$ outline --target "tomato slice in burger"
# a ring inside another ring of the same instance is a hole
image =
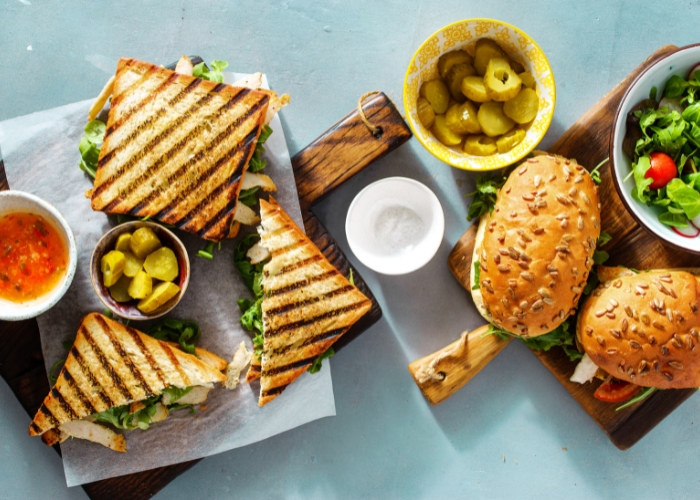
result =
[[[598,387],[594,394],[594,397],[605,402],[613,403],[626,401],[636,395],[641,389],[641,387],[634,384],[611,377]]]

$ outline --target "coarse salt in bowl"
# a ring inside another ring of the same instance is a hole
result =
[[[445,225],[443,210],[435,194],[423,184],[415,180],[402,177],[390,177],[375,182],[364,188],[355,198],[349,208],[346,220],[346,233],[351,250],[362,263],[374,271],[388,275],[398,275],[410,273],[420,268],[432,259],[441,244]]]

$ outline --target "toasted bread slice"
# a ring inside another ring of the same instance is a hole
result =
[[[199,79],[134,59],[122,58],[118,63],[106,131],[98,162],[98,168],[91,200],[92,209],[112,214],[127,214],[167,223],[211,241],[219,241],[226,237],[232,226],[238,194],[242,184],[242,179],[254,150],[266,114],[270,96],[264,92]]]
[[[207,385],[227,380],[224,374],[198,358],[97,313],[91,313],[83,318],[74,344],[51,392],[47,396],[29,427],[29,434],[33,436],[40,435],[67,422],[78,420],[109,409],[139,401],[160,394],[163,389],[170,386],[185,388],[190,386]]]
[[[260,407],[271,401],[299,376],[344,333],[371,308],[371,302],[334,267],[271,196],[269,203],[261,199],[261,243],[270,251],[271,259],[264,267],[263,289],[264,295],[262,305],[264,329],[264,342],[261,360],[261,391],[259,402]],[[253,377],[256,365],[252,363],[248,378]]]

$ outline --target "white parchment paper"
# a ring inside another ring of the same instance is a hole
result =
[[[323,417],[336,415],[329,362],[324,360],[322,371],[314,375],[304,374],[279,397],[264,407],[257,407],[259,384],[243,385],[234,391],[218,388],[210,393],[205,409],[191,415],[185,410],[175,412],[166,420],[145,431],[137,430],[126,432],[128,453],[116,453],[100,445],[81,440],[69,440],[61,445],[67,484],[72,486],[200,458],[250,444]],[[86,313],[104,310],[90,283],[89,264],[92,250],[100,237],[116,223],[115,219],[93,210],[83,192],[92,187],[92,180],[78,168],[80,157],[78,145],[92,100],[88,100],[0,122],[0,140],[10,187],[37,195],[55,206],[70,224],[78,245],[77,271],[70,289],[56,306],[38,318],[47,372],[56,360],[67,357],[63,341],[74,338],[81,319]],[[198,344],[229,360],[242,339],[252,349],[251,336],[239,324],[240,312],[235,299],[251,296],[233,264],[233,250],[237,240],[224,241],[212,262],[195,256],[205,243],[193,235],[177,231],[188,250],[191,264],[191,278],[187,292],[179,304],[168,316],[181,319],[192,319],[200,324],[203,334]],[[279,116],[270,123],[273,132],[266,144],[267,172],[278,186],[276,198],[303,230],[303,225],[290,158]],[[227,83],[242,75],[227,73]]]

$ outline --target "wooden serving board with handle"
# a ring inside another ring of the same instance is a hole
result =
[[[621,411],[614,411],[618,404],[604,403],[594,398],[593,393],[598,383],[581,385],[569,381],[577,363],[570,361],[561,349],[555,348],[547,352],[533,352],[604,431],[616,447],[624,450],[632,446],[684,401],[694,393],[695,389],[657,391],[644,401]],[[613,240],[603,248],[611,255],[606,265],[622,265],[638,269],[697,267],[697,256],[666,246],[636,223],[620,200],[613,183],[610,163],[601,168],[600,198],[602,205],[602,231],[610,234]],[[609,156],[612,124],[617,107],[624,93],[636,76],[660,57],[674,51],[677,47],[668,45],[657,50],[568,129],[551,148],[549,152],[575,159],[590,170]],[[445,399],[474,376],[492,358],[504,347],[507,341],[495,341],[486,337],[472,339],[473,355],[467,349],[461,361],[462,367],[453,374],[445,373],[444,382],[438,381],[421,388],[427,399],[435,404]],[[472,255],[477,224],[468,229],[454,247],[448,259],[448,265],[453,275],[462,286],[469,290]],[[413,374],[419,365],[424,367],[426,358],[447,350],[449,346],[436,353],[413,363]],[[447,369],[460,363],[453,358],[452,364],[443,366]]]
[[[390,99],[382,92],[363,103],[364,116],[374,125],[381,127],[382,133],[373,135],[361,120],[356,108],[291,159],[301,205],[306,233],[335,267],[348,277],[350,266],[349,261],[328,231],[313,213],[312,208],[314,203],[379,158],[406,142],[413,134]],[[7,382],[31,418],[50,390],[44,364],[38,327],[35,319],[18,322],[0,322],[0,374]],[[82,485],[88,496],[94,500],[110,500],[114,498],[145,499],[150,498],[171,481],[198,462],[196,460]],[[354,271],[355,284],[372,302],[372,309],[333,345],[337,352],[381,318],[382,312],[376,299],[359,273]],[[0,190],[9,189],[3,163],[0,156]]]

